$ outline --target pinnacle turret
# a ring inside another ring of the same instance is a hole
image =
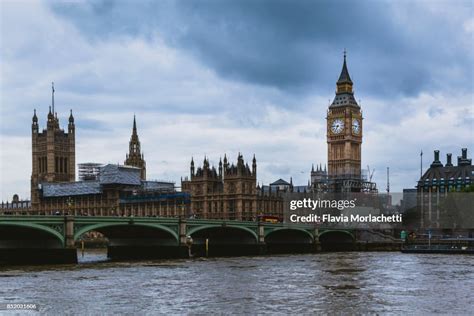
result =
[[[73,124],[71,123],[74,123],[74,119],[72,111],[72,109],[70,110],[69,123]]]
[[[137,131],[136,118],[134,114],[132,133],[129,144],[129,152],[124,163],[126,165],[133,166],[141,168],[141,176],[142,180],[146,180],[146,163],[144,159],[144,155],[141,152],[141,147]]]

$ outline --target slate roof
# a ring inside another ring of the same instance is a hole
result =
[[[43,183],[42,185],[43,197],[64,196],[86,195],[89,194],[98,194],[102,193],[101,185],[100,185],[99,181],[81,181],[79,182],[51,183]]]
[[[280,178],[281,179],[279,179],[276,181],[270,184],[271,186],[278,185],[288,185],[289,187],[290,183],[289,183],[284,180]]]
[[[346,61],[346,55],[344,55],[344,61],[340,76],[337,82],[339,84],[345,83],[349,83],[351,84],[353,83],[351,79],[347,68]]]
[[[432,167],[427,170],[421,179],[423,181],[436,179],[437,181],[442,179],[447,180],[452,179],[456,180],[460,178],[464,180],[464,179],[469,178],[474,178],[474,166],[471,165],[467,166],[459,166],[441,167],[443,166],[437,167]]]
[[[445,184],[451,185],[458,184],[470,184],[474,178],[474,167],[472,164],[472,160],[467,158],[467,148],[462,148],[462,156],[458,156],[458,165],[454,166],[451,161],[451,154],[448,154],[448,162],[444,166],[439,159],[439,151],[435,151],[435,158],[429,169],[425,172],[419,181],[419,185],[428,186],[426,185]]]
[[[118,165],[108,164],[100,169],[99,180],[101,185],[108,184],[114,184],[137,185],[141,185],[140,172],[140,168],[133,167],[129,166],[122,166]]]
[[[52,197],[69,196],[95,194],[101,194],[103,185],[113,184],[134,185],[141,186],[142,182],[140,178],[140,169],[135,167],[108,164],[100,169],[99,180],[89,181],[54,183],[42,183],[42,191],[43,197]],[[147,185],[151,186],[154,184],[149,184]]]
[[[94,194],[102,194],[102,186],[100,181],[81,181],[79,182],[49,183],[43,183],[42,186],[43,193],[43,197],[49,197],[72,196]],[[154,191],[155,190],[174,190],[174,183],[170,182],[148,181],[142,181],[141,183],[144,190]]]
[[[346,106],[350,106],[359,107],[359,106],[353,94],[351,93],[344,92],[344,93],[337,93],[330,107],[333,108],[333,107]]]

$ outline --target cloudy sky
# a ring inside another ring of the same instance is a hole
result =
[[[258,163],[258,181],[265,183],[292,176],[295,184],[307,184],[312,163],[327,163],[325,118],[328,102],[334,98],[335,84],[342,66],[342,51],[347,48],[349,72],[354,82],[356,98],[361,102],[364,118],[362,166],[375,169],[374,178],[380,189],[385,189],[386,167],[390,167],[392,192],[415,186],[420,170],[420,150],[424,151],[424,167],[432,161],[432,151],[439,148],[444,163],[447,151],[459,156],[462,147],[468,147],[470,158],[474,149],[473,62],[474,7],[472,1],[249,1],[91,1],[60,2],[1,1],[0,163],[1,197],[4,201],[17,192],[24,198],[29,197],[29,181],[31,173],[31,117],[36,107],[42,129],[51,100],[51,81],[56,83],[56,108],[62,127],[66,124],[69,109],[73,109],[76,121],[76,162],[123,163],[135,114],[146,160],[148,178],[178,181],[189,174],[189,162],[192,155],[200,163],[206,154],[215,165],[226,152],[234,161],[239,151],[249,160],[255,152]]]

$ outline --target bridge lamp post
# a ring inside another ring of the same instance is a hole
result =
[[[74,200],[70,197],[68,197],[66,201],[66,203],[68,207],[68,211],[68,215],[73,215],[73,214],[69,214],[70,213],[71,213],[71,209],[73,204],[74,204]]]

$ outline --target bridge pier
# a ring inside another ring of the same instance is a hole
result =
[[[187,243],[187,221],[185,218],[181,217],[179,219],[178,226],[178,230],[179,242],[177,255],[181,258],[187,258],[191,255],[188,244]]]
[[[257,245],[258,249],[258,253],[262,255],[267,253],[267,247],[265,241],[265,228],[262,222],[258,222],[258,241]]]
[[[64,226],[65,248],[75,248],[74,233],[74,216],[70,215],[66,215],[64,218]]]
[[[60,249],[58,255],[54,251],[53,254],[52,261],[56,262],[58,261],[61,263],[72,263],[74,264],[78,262],[77,251],[75,246],[74,233],[74,216],[70,215],[66,215],[64,219],[64,239],[65,247],[62,249]]]
[[[313,243],[314,245],[313,252],[321,252],[321,244],[319,240],[319,229],[317,228],[315,228],[313,232],[314,239]]]

